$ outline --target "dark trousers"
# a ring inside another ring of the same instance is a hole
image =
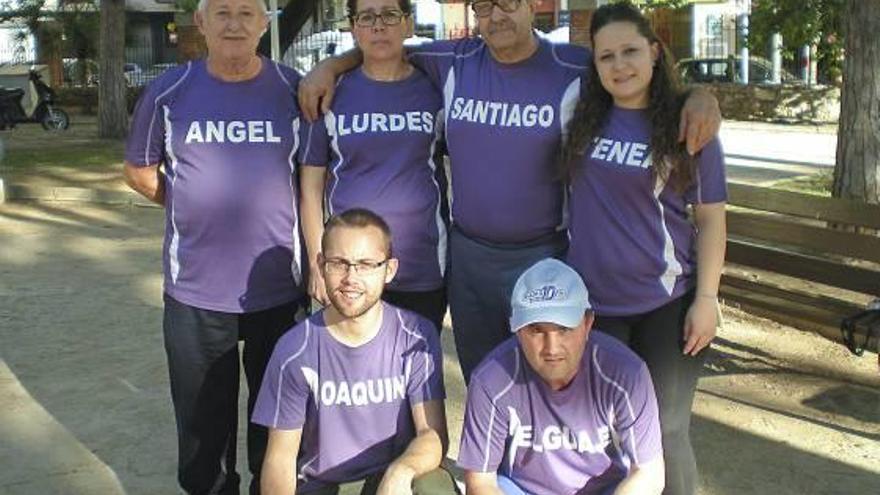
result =
[[[382,296],[383,300],[391,304],[414,312],[424,317],[433,323],[438,334],[442,331],[443,321],[446,313],[447,305],[446,287],[430,291],[399,291],[385,290]]]
[[[650,372],[658,401],[666,474],[666,487],[663,493],[669,495],[691,495],[695,493],[697,478],[696,463],[689,435],[691,412],[697,383],[707,351],[703,350],[696,357],[686,356],[682,352],[684,342],[683,335],[685,317],[695,295],[691,292],[659,308],[644,314],[621,317],[609,317],[597,316],[594,328],[616,337],[636,352],[646,363]]]
[[[447,272],[447,287],[454,338],[460,364],[465,381],[469,382],[470,375],[484,357],[499,344],[511,336],[509,326],[511,293],[517,279],[524,271],[539,260],[549,257],[560,257],[564,252],[568,241],[562,233],[528,245],[519,246],[497,245],[469,238],[453,227],[449,236],[449,268]]]
[[[238,420],[239,362],[238,341],[244,340],[243,361],[249,391],[247,411],[250,418],[268,360],[279,337],[294,325],[298,313],[303,306],[303,301],[296,301],[263,311],[241,314],[224,313],[192,307],[175,300],[166,294],[163,327],[178,437],[178,480],[181,487],[189,494],[238,494],[240,477],[236,471],[236,437]],[[253,476],[250,493],[259,493],[259,476],[268,437],[267,428],[248,422],[247,431],[248,466]]]

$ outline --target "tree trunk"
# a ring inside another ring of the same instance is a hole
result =
[[[99,136],[103,138],[123,138],[127,136],[128,120],[126,97],[126,81],[123,74],[125,34],[125,0],[102,0],[100,16],[99,81],[98,85],[99,129]]]
[[[279,18],[279,36],[280,56],[283,56],[288,47],[293,43],[303,26],[315,12],[318,4],[318,0],[306,0],[304,1],[290,1],[281,11]],[[270,29],[267,29],[258,46],[258,52],[268,57],[271,53],[270,38]]]
[[[834,174],[833,196],[861,201],[880,205],[880,39],[877,35],[880,29],[880,0],[847,0],[847,11],[845,15],[846,40],[845,45],[844,79],[841,100],[836,163]]]

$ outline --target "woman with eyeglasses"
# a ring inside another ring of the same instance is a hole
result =
[[[664,453],[666,494],[694,494],[696,487],[696,464],[688,433],[695,388],[706,355],[703,351],[715,336],[718,290],[726,243],[725,204],[727,196],[723,154],[717,137],[696,155],[690,155],[679,142],[678,114],[686,94],[677,84],[670,55],[639,10],[627,2],[602,6],[593,14],[590,31],[594,60],[586,86],[568,128],[568,138],[562,150],[562,173],[570,182],[570,246],[566,261],[584,277],[596,315],[595,328],[619,338],[644,359],[650,371],[658,401]]]
[[[391,226],[394,257],[400,260],[399,272],[383,294],[383,299],[397,306],[414,311],[429,319],[439,331],[446,311],[446,299],[443,276],[446,260],[446,222],[442,213],[445,182],[442,166],[433,161],[442,123],[438,117],[442,107],[442,97],[424,74],[416,70],[405,59],[403,43],[413,32],[411,0],[348,0],[347,6],[354,38],[363,55],[362,65],[338,80],[332,107],[322,118],[301,128],[300,150],[301,212],[311,272],[308,292],[319,302],[326,304],[327,298],[317,262],[323,225],[325,204],[331,214],[358,207],[377,212]]]

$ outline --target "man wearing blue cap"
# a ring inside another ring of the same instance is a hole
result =
[[[535,263],[520,276],[512,290],[510,327],[515,334],[489,354],[476,369],[470,382],[458,464],[464,469],[468,494],[576,493],[581,494],[660,494],[664,485],[664,470],[657,404],[647,366],[635,353],[608,335],[590,332],[594,317],[584,282],[572,268],[557,260],[548,258]]]

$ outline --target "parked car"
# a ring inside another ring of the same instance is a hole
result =
[[[739,65],[741,57],[723,57],[688,59],[683,59],[675,65],[683,81],[697,83],[728,82],[740,82]],[[772,62],[762,57],[749,57],[749,84],[766,84],[772,82]],[[782,68],[781,75],[782,83],[789,83],[800,81],[794,75]]]

